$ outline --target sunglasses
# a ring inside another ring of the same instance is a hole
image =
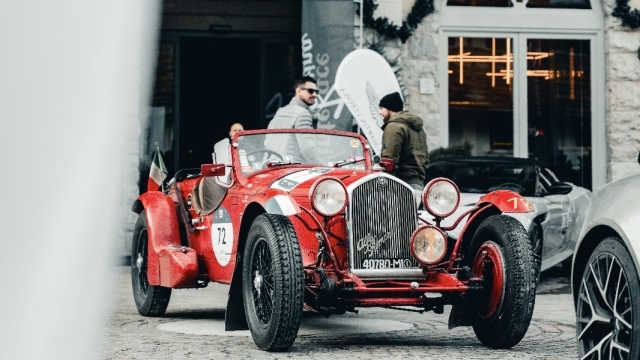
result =
[[[305,90],[311,95],[315,94],[314,93],[318,94],[319,92],[319,90],[315,89],[305,88],[301,88],[301,90]]]

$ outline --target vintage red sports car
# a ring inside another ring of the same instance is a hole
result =
[[[140,216],[134,230],[131,266],[133,292],[138,311],[145,316],[162,316],[170,300],[171,289],[204,287],[211,281],[230,285],[225,321],[227,331],[249,329],[258,348],[271,351],[287,350],[295,341],[304,309],[327,315],[357,312],[357,307],[385,307],[442,313],[445,305],[452,305],[449,326],[472,326],[481,343],[493,348],[508,348],[518,344],[527,331],[532,315],[535,296],[535,280],[531,246],[526,231],[518,221],[502,213],[533,211],[528,201],[513,191],[499,190],[486,194],[448,229],[440,222],[456,210],[460,196],[456,184],[445,178],[434,179],[426,187],[422,196],[429,219],[419,218],[412,187],[384,171],[393,161],[372,156],[366,140],[358,134],[340,131],[279,129],[241,132],[215,145],[212,164],[203,164],[200,169],[180,170],[168,183],[165,191],[148,191],[139,197],[132,208]],[[446,235],[462,221],[466,221],[456,241]],[[297,144],[314,144],[314,153],[300,154]]]

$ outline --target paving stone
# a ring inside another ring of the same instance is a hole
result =
[[[449,307],[445,307],[445,314],[426,313],[422,314],[378,308],[361,308],[358,314],[347,314],[329,320],[339,325],[350,319],[366,324],[375,320],[390,326],[391,331],[382,331],[374,326],[369,330],[364,326],[354,326],[352,332],[312,331],[321,320],[317,315],[304,313],[302,329],[289,352],[271,353],[258,350],[249,335],[235,336],[185,334],[161,329],[176,324],[194,322],[221,324],[224,320],[224,309],[226,305],[228,286],[211,283],[207,288],[195,290],[174,290],[166,315],[160,318],[142,317],[136,310],[131,291],[129,268],[124,266],[114,267],[114,298],[113,311],[105,326],[104,336],[95,356],[100,359],[266,359],[388,359],[557,359],[576,358],[575,318],[568,278],[558,267],[542,274],[531,326],[521,343],[509,350],[492,350],[482,345],[476,338],[471,328],[463,327],[448,330],[447,324]]]

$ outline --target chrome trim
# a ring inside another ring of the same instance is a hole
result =
[[[418,226],[417,210],[415,205],[413,188],[401,180],[385,173],[374,173],[359,179],[347,187],[349,199],[346,212],[349,259],[349,269],[354,275],[364,278],[408,278],[415,279],[424,278],[418,262],[410,252],[410,239],[413,232]],[[356,254],[356,240],[371,244],[370,251],[377,253],[381,252],[393,255],[377,257],[376,259],[392,258],[397,259],[408,259],[411,263],[411,267],[405,268],[375,269],[368,269],[355,266],[356,262],[366,259]],[[371,229],[356,229],[356,221],[363,221],[360,219],[370,219],[374,222]],[[378,187],[377,180],[381,177],[387,178],[387,185],[383,188]],[[359,196],[364,196],[357,193],[361,190],[368,194],[369,199],[360,200],[355,197],[354,192]],[[406,239],[395,239],[393,233],[397,236],[406,237]],[[390,205],[395,205],[395,211],[390,211]],[[361,188],[364,184],[366,187],[371,180],[371,185],[367,188]],[[395,194],[396,201],[388,197]],[[402,203],[406,204],[404,209],[399,208]],[[379,197],[384,194],[384,198]],[[356,235],[360,239],[355,239]]]
[[[425,276],[420,268],[410,268],[408,269],[379,269],[375,270],[363,269],[352,269],[351,273],[361,278],[365,278],[368,280],[374,280],[378,279],[382,280],[391,279],[416,280],[424,280]]]

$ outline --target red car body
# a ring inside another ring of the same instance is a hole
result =
[[[415,311],[433,310],[442,314],[444,305],[454,305],[450,325],[472,325],[481,341],[489,346],[498,348],[511,347],[520,341],[531,319],[535,289],[530,262],[531,250],[526,232],[501,214],[505,212],[525,212],[533,210],[524,198],[511,191],[495,191],[484,196],[476,206],[457,220],[466,222],[458,240],[445,240],[446,249],[435,263],[426,264],[415,257],[415,239],[423,228],[437,235],[451,229],[439,227],[445,214],[435,214],[433,219],[419,219],[411,187],[386,172],[371,155],[366,140],[358,134],[336,131],[279,129],[241,132],[235,135],[231,143],[222,142],[216,145],[215,164],[204,164],[201,169],[177,172],[165,191],[149,191],[139,196],[132,209],[141,216],[134,235],[132,254],[132,276],[134,293],[140,314],[151,316],[162,315],[167,307],[171,289],[204,287],[210,282],[231,284],[226,319],[227,330],[250,329],[258,347],[267,350],[284,350],[291,346],[296,336],[303,308],[326,314],[340,314],[361,307],[409,307]],[[267,137],[303,136],[328,143],[329,149],[319,147],[318,152],[330,153],[319,163],[295,163],[286,155],[251,148],[268,142]],[[336,207],[329,215],[314,200]],[[423,196],[427,211],[431,202],[428,185]],[[482,231],[489,231],[491,239],[475,240]],[[292,263],[278,271],[279,263]],[[322,189],[315,188],[328,181]],[[260,263],[271,262],[264,268]],[[498,225],[485,224],[489,220]]]

